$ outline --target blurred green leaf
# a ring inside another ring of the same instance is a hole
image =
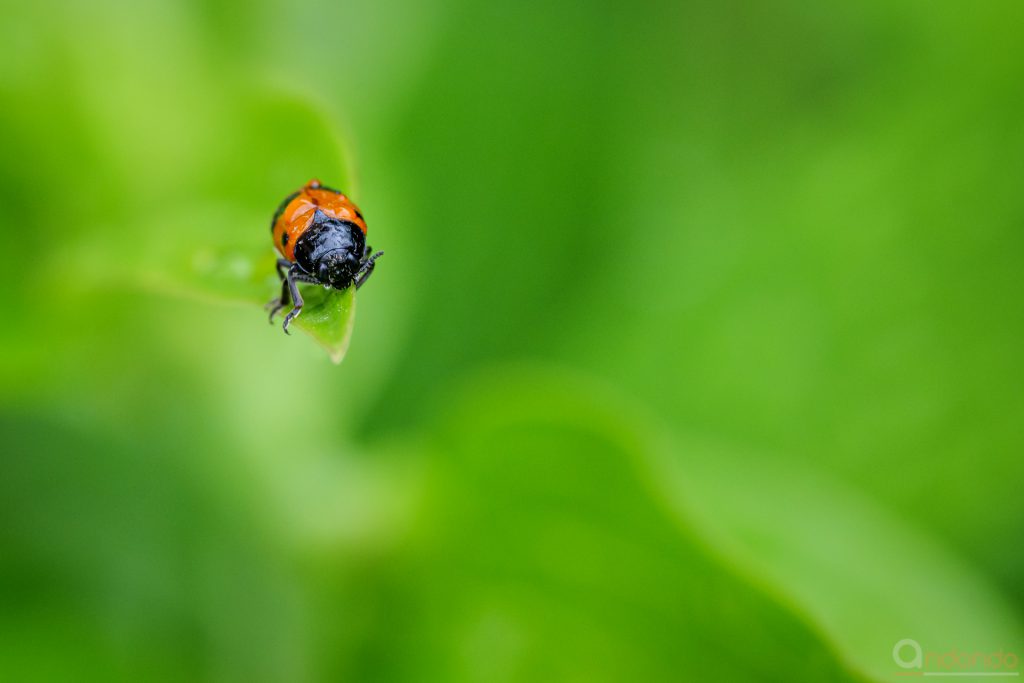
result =
[[[703,587],[698,603],[730,604],[730,614],[706,614],[702,633],[743,639],[753,653],[774,652],[771,667],[750,658],[745,676],[757,677],[757,670],[799,672],[797,664],[782,660],[802,648],[841,667],[854,676],[889,681],[897,669],[891,657],[893,645],[906,637],[919,641],[926,652],[1020,652],[1024,645],[1024,629],[1005,597],[979,569],[955,555],[940,539],[916,528],[857,491],[808,466],[707,441],[664,434],[638,410],[622,405],[622,398],[606,388],[553,371],[521,369],[487,374],[469,387],[450,415],[447,475],[458,482],[442,489],[445,526],[467,534],[453,542],[466,556],[444,560],[447,568],[509,578],[525,570],[535,584],[600,582],[598,593],[639,600],[649,589],[652,602],[673,600],[678,580]],[[790,631],[785,643],[773,643],[757,635],[761,629]],[[671,612],[693,615],[698,606],[682,604],[695,597],[684,591]],[[689,625],[676,624],[673,646],[685,652]],[[729,636],[729,624],[739,611],[747,628]],[[699,672],[704,653],[694,649],[686,665]],[[624,587],[613,582],[619,572],[643,584]],[[730,679],[712,667],[703,673]],[[809,631],[797,637],[797,621]],[[621,652],[613,658],[621,662],[631,656]],[[833,679],[818,672],[808,679]]]
[[[397,571],[418,576],[416,596],[405,603],[403,613],[385,619],[390,635],[416,649],[405,676],[417,678],[430,671],[436,680],[479,681],[582,680],[848,681],[861,679],[836,660],[826,639],[803,620],[802,614],[721,562],[684,518],[666,504],[661,485],[655,476],[652,440],[643,425],[601,393],[561,376],[516,368],[510,372],[487,375],[447,405],[444,435],[437,445],[423,526]]]
[[[758,454],[713,443],[684,439],[668,453],[659,472],[667,500],[707,536],[722,558],[779,595],[796,610],[808,616],[851,666],[879,680],[890,680],[897,669],[890,654],[895,643],[907,637],[917,640],[925,651],[945,653],[952,649],[967,652],[1021,651],[1024,646],[1024,629],[1006,598],[979,568],[959,557],[938,536],[909,524],[865,495],[804,463],[796,463],[772,454]]]

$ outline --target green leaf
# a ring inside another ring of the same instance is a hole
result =
[[[901,670],[890,655],[895,644],[906,637],[918,641],[925,652],[1020,652],[1024,645],[1024,628],[1006,598],[984,573],[947,547],[941,537],[909,523],[858,491],[808,466],[774,454],[757,453],[692,439],[673,446],[658,474],[671,505],[702,529],[724,559],[777,594],[815,624],[850,668],[879,680],[892,680]]]
[[[135,276],[150,288],[166,294],[187,296],[199,300],[263,306],[280,295],[281,285],[274,268],[275,254],[270,247],[262,248],[246,245],[218,245],[202,242],[199,236],[208,233],[200,227],[193,239],[181,239],[182,232],[162,231],[162,234],[177,234],[178,239],[164,239],[154,255]],[[334,363],[340,363],[346,353],[353,329],[355,306],[355,290],[351,287],[343,291],[312,285],[300,285],[304,306],[300,315],[292,320],[289,330],[297,329],[309,335],[327,352]],[[214,225],[227,219],[215,211],[193,211],[190,219],[178,218],[177,224]],[[276,320],[278,324],[291,307],[283,308]]]
[[[469,610],[445,592],[446,581],[458,586],[463,601],[498,601],[491,611],[523,634],[545,633],[553,621],[586,615],[587,628],[574,624],[571,635],[546,633],[564,649],[579,648],[577,660],[599,661],[608,645],[594,643],[606,630],[622,629],[608,641],[628,645],[605,665],[641,656],[718,680],[751,680],[785,670],[787,680],[899,680],[892,647],[905,637],[916,640],[926,653],[1022,651],[1024,628],[996,584],[934,536],[824,473],[779,456],[666,433],[612,392],[547,369],[540,373],[520,368],[485,376],[465,390],[469,399],[454,402],[439,468],[439,490],[437,532],[431,538],[443,559],[420,558],[421,567],[437,561],[431,590]],[[730,643],[741,643],[735,672],[704,666]],[[598,605],[585,590],[557,610],[563,587],[581,585],[615,599]],[[561,654],[531,644],[526,656],[554,669]],[[537,600],[533,611],[515,610],[510,595],[526,590]],[[671,643],[660,643],[657,629],[641,642],[632,641],[656,617]],[[621,606],[607,624],[592,615],[613,613],[613,602]],[[482,663],[503,653],[484,652]],[[435,615],[446,607],[432,604]]]
[[[315,286],[306,286],[301,292],[304,299],[304,306],[300,315],[292,321],[291,327],[300,329],[308,334],[327,351],[332,361],[337,364],[342,361],[349,345],[355,317],[355,287],[350,287],[343,291]]]
[[[242,303],[254,306],[254,315],[262,315],[260,308],[280,294],[280,281],[275,272],[276,252],[269,233],[269,220],[282,198],[314,177],[350,193],[353,179],[338,132],[330,116],[303,95],[272,88],[239,87],[210,97],[218,97],[222,116],[212,123],[201,148],[181,156],[186,161],[160,185],[147,184],[109,200],[124,216],[110,215],[113,223],[133,226],[131,239],[101,239],[110,233],[110,225],[97,225],[84,232],[81,240],[67,242],[67,251],[54,260],[50,281],[57,282],[71,275],[78,283],[111,289],[134,285],[171,296],[185,296],[206,302]],[[338,363],[343,359],[352,331],[354,303],[353,292],[323,292],[319,287],[309,287],[306,307],[291,326],[310,335]],[[182,148],[192,144],[183,139]]]
[[[573,680],[862,681],[834,657],[830,644],[795,610],[725,564],[666,502],[661,481],[653,474],[654,447],[643,425],[619,405],[620,401],[564,378],[517,368],[512,373],[496,373],[468,387],[461,399],[451,400],[431,464],[431,486],[419,518],[424,522],[398,572],[419,577],[411,608],[387,622],[387,637],[415,645],[409,669],[442,680]]]

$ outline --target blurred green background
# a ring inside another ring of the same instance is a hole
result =
[[[364,2],[38,0],[0,10],[0,224],[6,248],[0,363],[0,681],[898,681],[893,644],[912,637],[928,652],[1024,652],[1024,306],[1024,89],[1023,6],[1011,0],[972,4],[876,0],[844,6],[801,0],[735,2],[383,0]],[[267,223],[280,198],[314,176],[345,189],[367,214],[372,245],[387,252],[360,295],[351,349],[338,367],[305,335],[284,336],[255,304],[274,295]]]

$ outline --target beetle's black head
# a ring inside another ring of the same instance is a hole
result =
[[[296,263],[320,283],[338,289],[344,289],[350,286],[359,269],[365,249],[365,236],[356,224],[327,216],[318,210],[309,228],[296,241],[294,250]]]

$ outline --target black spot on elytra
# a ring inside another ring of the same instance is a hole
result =
[[[288,243],[289,239],[289,235],[286,231],[282,235],[281,239],[282,247],[286,247]]]

